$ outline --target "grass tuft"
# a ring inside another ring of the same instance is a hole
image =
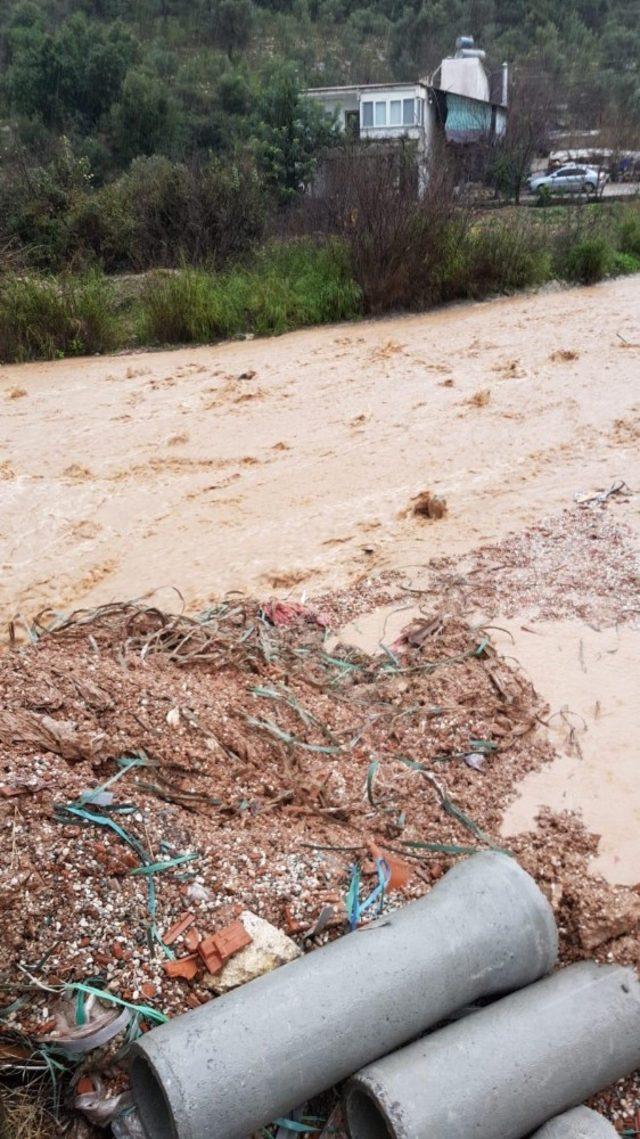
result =
[[[43,278],[9,276],[0,279],[0,361],[4,363],[108,352],[116,349],[122,340],[121,324],[117,311],[115,290],[100,273],[79,277]]]
[[[614,258],[615,250],[604,235],[596,235],[579,239],[566,250],[560,264],[560,274],[567,280],[585,285],[591,285],[605,278],[614,269]]]
[[[260,335],[280,334],[299,327],[358,317],[361,309],[359,289],[351,277],[345,251],[336,241],[319,247],[310,242],[293,242],[264,248],[249,268],[236,267],[218,275],[190,268],[170,274],[153,274],[143,292],[140,331],[143,340],[164,343],[204,342],[250,332]]]

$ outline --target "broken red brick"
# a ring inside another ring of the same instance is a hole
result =
[[[285,926],[287,933],[292,934],[299,933],[305,928],[305,924],[294,917],[291,911],[291,907],[285,903],[283,909]]]
[[[198,948],[198,953],[202,959],[208,972],[212,974],[219,972],[223,965],[223,960],[217,949],[214,936],[210,936],[200,941]]]
[[[404,890],[414,875],[415,871],[413,867],[403,860],[385,850],[381,850],[374,841],[370,840],[367,845],[373,857],[377,859],[382,858],[387,863],[390,873],[390,878],[386,888],[389,890]]]
[[[43,1023],[36,1026],[35,1034],[42,1034],[50,1032],[54,1028],[56,1027],[57,1022],[55,1018],[50,1018]]]
[[[191,992],[186,995],[186,1002],[189,1007],[193,1009],[200,1007],[201,1002],[197,994]]]
[[[95,1088],[92,1081],[89,1077],[85,1076],[80,1078],[75,1086],[75,1091],[77,1095],[90,1094],[94,1092]]]
[[[238,952],[252,943],[252,938],[245,929],[241,921],[237,920],[214,935],[212,939],[216,950],[223,962],[225,962]]]
[[[179,977],[188,980],[192,980],[196,975],[198,971],[198,962],[195,954],[186,957],[165,961],[162,966],[167,975],[171,977]]]
[[[185,913],[167,930],[163,937],[164,944],[170,945],[174,942],[194,923],[196,919],[194,913]]]
[[[156,989],[154,984],[150,982],[145,982],[140,986],[140,990],[144,997],[149,998],[147,999],[153,998],[156,994]]]

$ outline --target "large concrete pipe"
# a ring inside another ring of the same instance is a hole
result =
[[[613,1125],[598,1113],[583,1105],[553,1118],[534,1134],[530,1139],[619,1139],[619,1134]]]
[[[521,1139],[557,1113],[565,1111],[640,1066],[640,983],[632,969],[583,961],[432,1034],[371,1065],[349,1081],[345,1095],[351,1139],[427,1139],[439,1135],[461,1139]]]
[[[150,1139],[242,1139],[359,1069],[364,1064],[400,1046],[466,1004],[527,985],[549,971],[557,957],[557,933],[551,908],[533,880],[507,855],[483,852],[454,867],[426,897],[150,1032],[135,1044],[131,1082],[140,1117]]]

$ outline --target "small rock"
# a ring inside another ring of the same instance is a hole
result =
[[[252,943],[232,957],[216,975],[205,974],[204,983],[206,987],[218,994],[224,993],[301,956],[301,950],[291,938],[265,920],[250,911],[242,911],[240,919],[247,933],[252,939]]]
[[[628,890],[603,900],[596,913],[581,913],[578,918],[578,928],[581,944],[586,950],[592,950],[601,945],[631,932],[640,922],[640,898]]]

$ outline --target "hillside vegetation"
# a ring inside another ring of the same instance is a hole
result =
[[[553,90],[558,124],[587,128],[602,126],[619,134],[634,131],[640,118],[640,25],[634,0],[407,0],[3,0],[0,18],[0,116],[5,122],[3,163],[11,165],[20,149],[46,158],[64,136],[76,159],[83,158],[85,174],[97,184],[114,176],[140,155],[160,154],[178,162],[250,149],[278,182],[279,137],[288,78],[294,74],[302,85],[412,78],[432,72],[461,32],[474,34],[495,69],[508,59],[514,76],[542,82]],[[298,140],[303,165],[306,137]]]
[[[601,145],[640,146],[640,35],[635,0],[332,0],[4,0],[0,14],[0,356],[4,360],[107,349],[122,343],[200,339],[247,331],[274,332],[306,323],[481,295],[561,276],[581,281],[638,268],[637,213],[632,213],[625,232],[621,216],[600,206],[568,214],[562,238],[530,221],[515,232],[509,222],[480,231],[454,202],[452,189],[460,174],[443,151],[426,200],[419,203],[397,164],[370,151],[366,163],[303,91],[306,85],[410,78],[430,74],[464,31],[487,49],[489,71],[509,60],[511,80],[510,133],[500,145],[487,147],[480,175],[495,193],[517,198],[543,130],[598,128]],[[179,271],[177,278],[160,277],[130,296],[106,283],[103,274]],[[321,156],[333,149],[332,197],[313,203],[305,195]]]

